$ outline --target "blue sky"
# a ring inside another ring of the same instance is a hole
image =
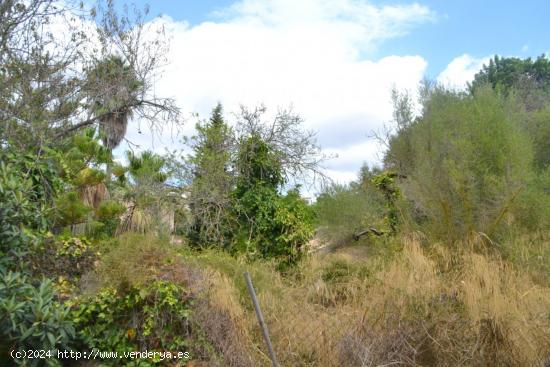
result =
[[[550,1],[544,0],[512,1],[462,0],[446,1],[420,1],[438,14],[437,21],[419,27],[406,36],[398,39],[390,40],[379,49],[379,57],[385,53],[411,54],[411,53],[423,55],[428,61],[428,76],[434,77],[443,70],[453,57],[466,53],[474,57],[479,58],[494,54],[524,57],[536,57],[550,50],[550,26],[548,22],[548,14],[550,14]]]
[[[416,2],[431,8],[436,14],[436,20],[418,27],[406,35],[386,41],[368,57],[379,58],[389,55],[421,55],[428,60],[427,77],[434,78],[442,71],[454,57],[467,53],[476,59],[495,54],[522,57],[534,57],[550,52],[550,25],[548,17],[550,13],[550,0],[509,1],[497,0],[432,0]],[[193,25],[219,19],[216,13],[236,2],[229,0],[186,0],[182,1],[166,0],[144,1],[134,1],[139,7],[149,3],[152,16],[165,14],[178,21],[186,21]],[[406,4],[412,2],[400,1],[369,1],[378,5],[393,4]]]
[[[381,134],[392,126],[391,88],[415,94],[421,80],[427,77],[453,88],[463,88],[487,60],[495,54],[507,56],[536,57],[550,50],[550,27],[546,19],[550,11],[550,1],[421,1],[309,0],[226,0],[178,1],[158,0],[151,3],[151,16],[166,15],[155,22],[164,26],[171,41],[168,63],[162,77],[156,81],[156,93],[173,97],[189,118],[181,132],[186,135],[193,134],[194,112],[205,119],[218,101],[224,105],[227,121],[235,123],[232,113],[238,111],[241,104],[252,108],[262,103],[272,112],[291,106],[304,118],[306,128],[317,132],[317,138],[325,153],[338,156],[326,164],[326,173],[336,181],[345,182],[355,179],[362,164],[379,165],[385,148],[371,136],[375,133]],[[128,138],[146,148],[151,144],[130,127]],[[164,142],[153,147],[160,151],[173,143]]]

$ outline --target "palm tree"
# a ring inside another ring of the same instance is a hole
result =
[[[134,70],[119,56],[111,56],[96,63],[94,67],[89,69],[87,73],[88,91],[91,95],[92,107],[92,113],[99,117],[99,125],[103,143],[105,147],[111,151],[119,145],[123,139],[126,133],[128,122],[132,117],[134,108],[138,99],[138,95],[143,83],[138,79]],[[109,183],[111,176],[111,164],[107,164],[107,180]]]
[[[127,155],[127,159],[129,163],[128,171],[132,179],[136,185],[162,185],[167,180],[168,176],[163,170],[166,164],[166,160],[160,156],[148,150],[143,152],[138,156],[128,150]]]
[[[124,200],[127,206],[127,210],[117,230],[117,234],[129,231],[140,232],[145,232],[153,227],[156,221],[167,222],[166,217],[174,213],[167,208],[164,195],[166,191],[165,182],[168,178],[168,174],[164,170],[166,162],[163,158],[150,151],[144,151],[140,155],[136,155],[132,152],[127,152],[127,159],[129,163],[127,169],[128,179],[124,188]]]

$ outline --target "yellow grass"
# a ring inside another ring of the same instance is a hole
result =
[[[550,358],[550,290],[531,281],[529,277],[497,256],[475,250],[478,246],[464,244],[461,250],[451,250],[439,245],[424,247],[416,238],[401,239],[402,250],[389,261],[366,257],[359,258],[341,253],[313,256],[300,265],[298,276],[282,278],[271,264],[258,262],[249,264],[213,252],[201,255],[196,261],[213,270],[208,276],[215,291],[209,298],[236,324],[238,338],[233,342],[243,344],[256,365],[269,365],[260,331],[242,280],[242,271],[249,270],[255,283],[259,299],[279,361],[284,366],[372,366],[388,364],[453,366],[460,365],[514,365],[537,366]]]

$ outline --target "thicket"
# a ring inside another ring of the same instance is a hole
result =
[[[395,233],[398,223],[400,232],[419,230],[434,241],[443,241],[449,244],[462,240],[473,234],[481,233],[494,243],[502,243],[512,237],[547,230],[550,224],[550,211],[548,150],[540,137],[546,135],[548,123],[546,112],[550,103],[550,94],[545,94],[545,102],[536,109],[526,105],[512,85],[505,93],[488,85],[477,84],[471,93],[446,89],[435,84],[426,84],[420,89],[419,113],[415,115],[414,101],[406,94],[394,93],[396,129],[385,141],[388,147],[384,159],[384,173],[360,179],[347,187],[331,187],[319,196],[317,206],[321,224],[326,226],[325,232],[338,233],[342,221],[348,233],[372,226]],[[385,212],[386,224],[381,223],[380,218]],[[378,188],[368,193],[364,187]]]
[[[144,16],[139,10],[118,14],[112,2],[103,2],[91,10],[71,3],[60,4],[47,0],[1,2],[0,7],[0,345],[0,365],[61,365],[56,350],[88,350],[98,346],[99,340],[114,351],[121,351],[130,344],[135,351],[141,347],[138,341],[151,348],[182,348],[185,339],[158,333],[166,327],[160,314],[185,324],[189,307],[182,284],[168,283],[158,279],[146,294],[135,288],[120,290],[120,295],[109,299],[112,314],[106,313],[100,296],[108,290],[98,290],[98,297],[76,298],[83,290],[81,282],[90,282],[103,254],[116,246],[116,234],[139,227],[136,212],[147,212],[147,219],[158,217],[153,209],[173,200],[161,188],[165,180],[164,161],[151,153],[131,156],[127,167],[113,164],[112,149],[124,139],[127,124],[133,116],[142,118],[159,128],[166,123],[177,123],[179,112],[172,100],[160,98],[151,93],[151,77],[159,65],[166,48],[160,32],[148,40],[140,38],[145,25]],[[10,350],[43,350],[53,358],[12,360]],[[128,330],[128,324],[136,329],[137,336],[125,344],[122,337]],[[57,24],[64,24],[67,38],[51,33]],[[131,311],[138,315],[127,323],[123,316]],[[140,364],[157,365],[159,361],[145,360]],[[109,315],[120,323],[116,324],[104,320]],[[148,230],[155,231],[159,226],[147,226]]]
[[[133,117],[150,123],[152,134],[167,123],[178,123],[179,111],[172,100],[156,97],[152,82],[166,50],[161,32],[147,32],[143,13],[117,15],[111,1],[90,10],[60,6],[49,0],[3,2],[0,6],[0,350],[0,364],[43,364],[41,360],[13,362],[7,353],[12,349],[135,351],[145,349],[190,351],[193,357],[213,364],[254,365],[257,349],[250,305],[242,307],[246,295],[242,272],[250,268],[274,330],[278,349],[294,345],[317,362],[328,364],[335,345],[299,342],[300,335],[285,327],[285,321],[320,327],[319,337],[344,338],[316,320],[351,321],[361,313],[381,338],[368,333],[363,322],[343,339],[338,355],[353,354],[369,345],[371,354],[358,356],[373,363],[395,362],[412,364],[421,360],[416,350],[429,350],[435,361],[465,362],[464,354],[509,364],[539,362],[545,357],[547,291],[530,292],[549,280],[547,234],[550,217],[550,201],[548,62],[544,57],[535,60],[497,59],[479,73],[468,92],[450,91],[434,85],[422,88],[418,115],[409,96],[394,93],[396,132],[388,137],[383,169],[363,167],[358,181],[345,186],[329,185],[312,207],[300,195],[300,185],[321,176],[322,156],[312,133],[304,130],[301,117],[289,110],[279,110],[269,119],[265,107],[240,110],[233,125],[225,121],[221,105],[215,107],[209,120],[197,123],[196,135],[185,142],[193,149],[187,157],[128,151],[124,164],[114,162],[112,151],[122,142]],[[353,249],[373,257],[369,263],[343,257],[321,259],[303,256],[317,226],[319,237],[345,245],[358,231],[374,228],[379,239]],[[51,34],[49,23],[67,21],[70,43]],[[292,365],[305,362],[290,352],[282,359]],[[507,265],[506,259],[530,273],[532,280]],[[166,361],[140,360],[140,365],[170,364]],[[161,37],[152,41],[139,38],[146,33]],[[83,24],[95,24],[97,31],[85,30]],[[388,317],[387,304],[391,304],[394,317]],[[46,364],[61,365],[54,357]]]
[[[306,173],[318,169],[319,152],[312,135],[300,129],[301,119],[290,111],[279,111],[271,123],[265,122],[263,116],[266,111],[264,107],[251,111],[242,108],[237,132],[223,120],[222,108],[219,103],[214,109],[210,120],[197,125],[197,135],[189,139],[194,152],[179,164],[187,174],[186,178],[189,183],[189,200],[190,217],[187,235],[192,245],[199,248],[212,247],[224,249],[235,254],[243,254],[250,257],[275,258],[283,264],[293,264],[300,258],[305,244],[313,235],[313,214],[307,203],[300,196],[298,187],[288,186],[289,181],[301,173]]]
[[[0,266],[0,364],[26,363],[60,365],[60,360],[11,361],[10,349],[83,350],[98,348],[115,351],[184,349],[205,360],[215,357],[198,324],[191,325],[192,306],[191,281],[170,266],[180,261],[168,244],[175,229],[197,248],[215,246],[251,258],[275,258],[282,264],[296,264],[313,230],[311,210],[289,181],[298,174],[317,169],[318,153],[312,134],[301,130],[301,119],[290,111],[280,111],[271,125],[261,118],[266,109],[242,110],[235,132],[223,120],[221,105],[215,108],[210,122],[197,125],[197,137],[193,140],[194,154],[183,162],[148,151],[127,153],[123,163],[114,162],[112,151],[124,141],[127,127],[135,119],[148,124],[153,135],[169,124],[179,124],[179,110],[171,99],[156,96],[152,83],[167,49],[162,30],[145,21],[146,13],[126,6],[120,14],[112,1],[100,2],[92,9],[77,4],[58,4],[49,0],[9,1],[0,5]],[[52,33],[58,23],[67,26],[66,39]],[[142,360],[139,365],[166,364],[172,361]]]
[[[328,297],[332,306],[330,314],[343,312],[336,323],[342,323],[351,312],[365,312],[350,319],[362,320],[355,335],[336,335],[344,341],[328,355],[323,352],[333,345],[318,349],[300,343],[300,333],[288,331],[287,343],[294,343],[293,351],[299,350],[325,365],[372,365],[392,363],[411,365],[544,365],[547,361],[550,330],[546,321],[548,302],[550,203],[548,131],[548,60],[543,56],[536,61],[498,58],[480,71],[468,91],[449,90],[433,83],[422,84],[417,102],[407,93],[394,92],[394,130],[381,140],[387,145],[382,171],[374,175],[363,169],[358,180],[345,187],[331,186],[320,195],[315,206],[323,233],[335,234],[328,241],[350,243],[350,234],[371,227],[391,229],[390,223],[395,219],[396,230],[335,252],[336,260],[314,259],[325,270],[308,282],[299,284],[300,292],[307,288],[319,298]],[[313,296],[299,300],[299,310],[311,306]],[[357,268],[366,264],[370,278]],[[385,182],[396,186],[384,193]],[[281,347],[281,353],[292,361],[292,356]],[[366,183],[379,190],[365,191]],[[319,325],[320,334],[330,332]],[[290,313],[284,322],[292,322]],[[340,230],[348,236],[337,236]],[[330,357],[339,353],[340,359]]]

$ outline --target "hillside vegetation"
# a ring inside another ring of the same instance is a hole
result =
[[[495,58],[477,74],[467,91],[450,90],[429,81],[420,86],[417,101],[407,92],[393,91],[393,128],[379,139],[386,145],[382,167],[362,167],[357,180],[344,185],[332,183],[323,175],[324,158],[312,132],[303,129],[303,119],[292,110],[279,109],[270,120],[267,107],[243,108],[228,121],[220,104],[213,106],[212,115],[197,122],[194,136],[181,138],[187,150],[162,153],[129,150],[123,160],[115,160],[113,152],[124,140],[128,124],[134,121],[149,122],[151,135],[165,128],[180,129],[181,115],[173,100],[157,97],[153,81],[166,49],[163,37],[141,39],[145,14],[118,14],[110,1],[90,12],[61,6],[47,0],[1,4],[0,48],[0,365],[43,366],[268,366],[271,362],[243,276],[246,271],[251,275],[280,366],[547,366],[550,360],[550,61],[544,55],[537,59]],[[98,26],[96,40],[78,22],[68,43],[36,29],[54,16],[69,17],[75,15]],[[313,204],[302,198],[303,184],[323,187]],[[42,358],[13,358],[13,351],[43,350]],[[62,357],[64,351],[96,355],[90,360]],[[140,358],[124,357],[124,352],[157,352]],[[166,352],[183,354],[177,358],[166,357]],[[105,353],[118,353],[118,358],[108,358]]]

